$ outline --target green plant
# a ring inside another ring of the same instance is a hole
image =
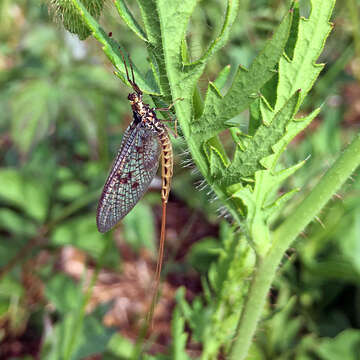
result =
[[[219,258],[209,271],[209,283],[203,283],[208,290],[205,300],[211,308],[205,308],[200,298],[190,306],[179,296],[180,309],[192,328],[194,337],[203,343],[202,359],[215,359],[221,348],[233,359],[244,359],[247,355],[271,285],[285,251],[300,233],[314,218],[360,163],[360,136],[358,135],[318,184],[283,221],[282,214],[284,206],[299,189],[291,189],[279,197],[279,191],[285,180],[305,164],[305,160],[286,169],[279,160],[291,140],[311,123],[320,111],[319,107],[305,117],[295,117],[323,67],[317,62],[331,28],[330,19],[335,1],[311,0],[312,9],[308,19],[302,18],[299,2],[295,1],[270,40],[248,69],[239,67],[228,91],[224,93],[231,68],[225,67],[214,82],[210,82],[204,102],[197,83],[212,55],[226,44],[238,11],[239,1],[229,0],[220,33],[200,58],[191,62],[186,39],[186,29],[196,4],[195,0],[171,1],[138,1],[144,27],[140,25],[122,0],[115,0],[116,8],[127,25],[144,43],[148,49],[151,71],[144,77],[135,66],[135,77],[141,89],[153,98],[154,103],[171,103],[174,98],[185,98],[175,104],[176,114],[185,140],[196,165],[218,199],[235,220],[235,226],[222,225],[223,248],[219,250]],[[117,44],[92,17],[80,0],[71,0],[95,38],[103,45],[103,50],[117,70],[117,75],[126,83],[122,61]],[[179,334],[174,340],[174,353],[179,360],[184,347],[183,324],[177,311],[174,318],[174,333]],[[236,150],[230,155],[218,136],[224,131],[229,132]],[[250,113],[247,133],[240,130],[241,123],[234,117],[247,109]]]

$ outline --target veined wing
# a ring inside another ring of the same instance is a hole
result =
[[[103,233],[108,231],[122,219],[136,204],[146,191],[158,168],[159,162],[159,158],[161,150],[157,134],[145,127],[135,119],[129,126],[125,132],[121,146],[104,187],[98,206],[97,215],[97,226],[99,231]]]

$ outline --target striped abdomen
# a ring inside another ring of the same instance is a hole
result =
[[[161,155],[162,169],[162,184],[161,195],[162,201],[166,203],[168,200],[173,172],[173,152],[171,142],[167,131],[166,130],[159,134],[159,138],[161,145],[162,151]]]

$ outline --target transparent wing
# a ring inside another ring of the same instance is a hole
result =
[[[123,218],[136,204],[146,191],[158,168],[161,149],[158,139],[157,134],[150,130],[143,127],[142,123],[138,123],[133,121],[125,132],[121,146],[104,187],[98,206],[97,215],[97,227],[100,232],[107,232]]]

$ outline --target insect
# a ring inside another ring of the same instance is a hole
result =
[[[127,79],[134,91],[128,95],[133,113],[133,120],[124,133],[121,145],[104,186],[98,205],[96,221],[99,232],[104,233],[113,228],[124,216],[128,214],[144,194],[148,188],[157,171],[160,157],[162,168],[161,174],[162,182],[161,190],[162,208],[162,216],[159,249],[155,278],[155,287],[152,308],[150,312],[150,320],[154,309],[157,291],[159,284],[164,250],[166,215],[166,205],[168,201],[173,170],[173,151],[168,131],[165,125],[156,117],[155,110],[169,111],[172,105],[167,108],[155,109],[144,103],[142,97],[143,93],[135,82],[133,67],[129,60],[132,78],[131,80],[125,59],[122,53]]]

